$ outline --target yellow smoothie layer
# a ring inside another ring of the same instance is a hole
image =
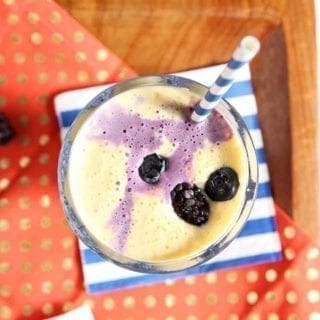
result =
[[[168,181],[176,179],[175,172],[163,172],[165,184],[160,178],[159,184],[145,186],[138,174],[138,168],[144,156],[151,153],[156,153],[168,158],[170,168],[172,157],[182,144],[191,142],[172,142],[172,135],[165,136],[166,131],[161,132],[155,131],[154,136],[161,142],[150,151],[144,141],[141,150],[128,147],[128,144],[119,142],[119,136],[112,139],[104,138],[104,130],[110,130],[104,125],[113,123],[112,131],[121,133],[131,128],[123,129],[122,119],[138,114],[141,120],[150,127],[149,121],[165,120],[177,122],[177,129],[181,127],[181,123],[185,120],[182,112],[186,110],[201,98],[186,89],[164,86],[148,86],[126,91],[111,99],[92,114],[79,131],[74,141],[70,157],[68,178],[73,204],[80,219],[95,238],[102,244],[130,258],[147,262],[161,262],[195,255],[220,239],[235,222],[243,205],[248,177],[248,163],[244,147],[239,136],[235,131],[223,141],[212,141],[206,136],[202,137],[201,147],[195,149],[190,162],[183,168],[184,182],[194,183],[202,190],[210,174],[217,169],[224,166],[231,167],[237,172],[240,184],[237,194],[230,201],[214,202],[208,198],[210,209],[209,220],[201,226],[194,226],[179,218],[174,211],[170,200],[167,196],[177,183],[168,188]],[[118,204],[128,193],[128,160],[133,152],[138,153],[131,162],[132,175],[137,184],[130,187],[130,197],[132,204],[129,211],[122,213],[126,218],[121,222],[121,215],[117,215],[116,224],[113,220]],[[121,224],[126,224],[127,235],[123,233],[124,245],[119,248]],[[122,113],[123,117],[115,117],[112,111]],[[131,134],[129,139],[140,138],[139,134]]]

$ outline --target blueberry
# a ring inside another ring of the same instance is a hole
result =
[[[215,201],[224,201],[232,199],[236,194],[239,187],[239,182],[237,173],[233,169],[229,167],[223,167],[218,169],[211,174],[208,179],[205,185],[205,191],[209,198]]]
[[[207,222],[209,217],[209,204],[203,192],[194,184],[184,182],[176,185],[174,189],[171,191],[171,195],[172,205],[177,215],[185,221],[193,225],[199,226]]]
[[[143,162],[140,166],[138,170],[139,171],[139,175],[143,181],[144,181],[149,184],[153,184],[157,183],[160,179],[161,173],[167,169],[167,159],[155,153],[154,154],[146,155],[148,156],[144,157]]]
[[[10,142],[13,137],[14,137],[15,133],[7,117],[2,113],[0,113],[0,145],[4,145]]]

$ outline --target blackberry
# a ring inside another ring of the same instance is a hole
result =
[[[153,184],[157,183],[160,179],[160,177],[161,173],[167,169],[167,159],[155,153],[154,154],[146,155],[148,156],[144,157],[143,162],[140,166],[138,170],[139,171],[139,175],[143,181],[144,181],[149,184]]]
[[[178,216],[188,223],[194,225],[199,226],[207,222],[209,217],[209,204],[203,192],[194,184],[184,182],[184,183],[177,184],[171,192],[171,197],[172,203],[174,210]]]
[[[4,113],[0,113],[0,145],[4,145],[10,142],[13,137],[14,137],[15,133],[8,119],[5,115]]]
[[[211,174],[208,179],[205,185],[205,191],[209,198],[215,201],[224,201],[232,199],[236,194],[239,187],[239,182],[237,173],[233,169],[229,167],[222,167]]]

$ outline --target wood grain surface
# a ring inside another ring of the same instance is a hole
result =
[[[258,101],[260,119],[265,141],[275,200],[312,236],[316,238],[320,235],[319,164],[317,148],[319,130],[317,120],[315,28],[313,0],[265,0],[186,0],[182,1],[144,0],[121,1],[115,0],[102,1],[96,0],[58,0],[56,1],[107,46],[141,74],[179,71],[227,61],[238,42],[244,35],[251,34],[257,36],[262,42],[262,51],[252,64],[253,80]]]

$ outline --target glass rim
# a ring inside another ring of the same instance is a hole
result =
[[[217,111],[223,114],[223,116],[229,115],[234,122],[238,125],[238,133],[244,146],[248,162],[248,180],[245,191],[245,197],[240,211],[234,223],[226,230],[222,236],[210,245],[197,253],[192,255],[162,262],[148,262],[136,260],[125,256],[100,243],[86,227],[73,208],[69,188],[67,176],[68,174],[69,156],[74,138],[84,122],[92,112],[110,99],[119,94],[133,88],[144,86],[159,85],[179,87],[184,87],[203,95],[209,88],[193,80],[179,76],[173,75],[152,75],[148,76],[143,76],[123,81],[115,84],[105,89],[97,95],[81,110],[72,124],[69,128],[63,141],[59,157],[58,166],[58,187],[60,197],[68,223],[73,231],[84,244],[103,258],[111,261],[120,266],[137,272],[150,273],[166,273],[180,271],[193,267],[209,260],[215,256],[231,243],[241,230],[248,218],[254,203],[256,197],[258,181],[258,165],[254,145],[248,129],[245,124],[243,119],[234,107],[223,98],[217,107]]]

